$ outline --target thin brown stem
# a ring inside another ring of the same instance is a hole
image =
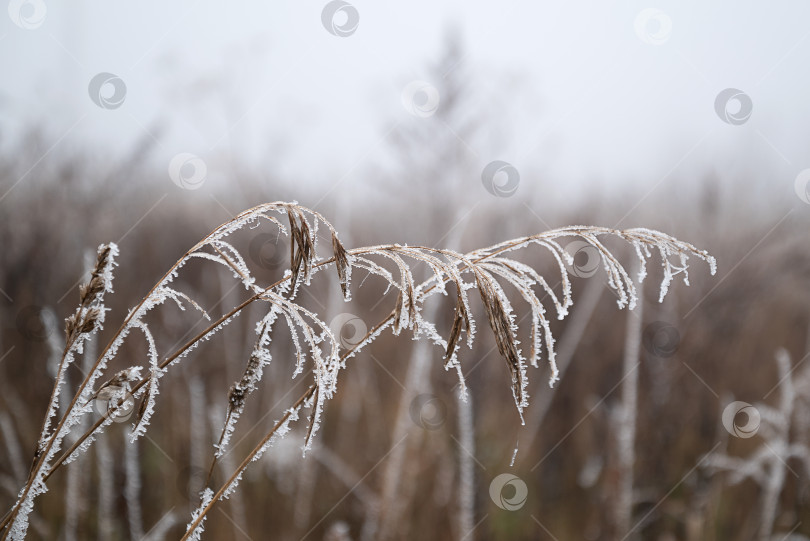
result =
[[[312,384],[306,392],[299,397],[291,408],[278,420],[274,426],[264,437],[242,462],[228,480],[224,483],[211,500],[202,510],[198,517],[191,524],[181,541],[188,539],[191,534],[197,527],[214,504],[224,494],[227,489],[236,479],[241,471],[242,472],[284,423],[286,423],[294,411],[298,410],[307,399],[311,397],[317,386]]]

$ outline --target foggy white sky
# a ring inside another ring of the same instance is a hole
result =
[[[161,139],[155,159],[166,163],[178,152],[191,152],[210,160],[228,150],[254,167],[266,167],[294,178],[327,185],[339,176],[383,159],[384,135],[396,123],[435,122],[410,115],[401,104],[401,91],[412,80],[432,81],[428,68],[439,56],[445,30],[451,25],[460,31],[468,54],[462,67],[470,76],[476,104],[498,121],[504,145],[495,156],[490,148],[471,148],[483,165],[496,158],[508,161],[524,172],[540,168],[551,177],[576,181],[616,182],[628,179],[654,183],[674,169],[682,176],[702,174],[710,165],[723,179],[751,173],[768,176],[779,188],[791,193],[797,172],[810,167],[808,77],[810,4],[802,1],[762,2],[674,2],[648,3],[421,1],[398,3],[351,0],[361,18],[357,32],[346,38],[333,36],[320,24],[324,2],[117,2],[103,1],[48,2],[44,24],[33,30],[20,29],[8,16],[0,17],[0,69],[0,127],[6,139],[31,126],[41,125],[66,148],[83,148],[115,158],[149,130]],[[113,72],[126,82],[125,104],[111,111],[97,107],[88,97],[88,81],[99,72]],[[716,95],[731,86],[751,96],[754,113],[739,127],[722,122],[713,109]],[[671,18],[671,35],[662,45],[646,44],[633,27],[638,13],[652,6]]]

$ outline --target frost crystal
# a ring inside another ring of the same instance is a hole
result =
[[[210,488],[206,488],[202,494],[200,506],[192,512],[192,520],[187,526],[187,532],[191,529],[195,522],[212,501],[214,496],[214,492]],[[189,539],[196,541],[200,540],[204,529],[205,515],[203,515],[202,519],[196,527],[192,531]]]

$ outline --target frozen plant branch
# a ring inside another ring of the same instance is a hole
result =
[[[161,379],[169,370],[254,303],[267,303],[267,312],[257,324],[257,340],[242,377],[230,388],[226,416],[214,455],[214,462],[227,451],[231,436],[251,394],[260,388],[264,368],[272,361],[268,347],[277,324],[284,321],[295,351],[293,378],[303,374],[313,377],[312,384],[254,449],[217,492],[206,486],[202,504],[195,512],[184,539],[199,539],[204,518],[213,505],[233,492],[249,463],[261,457],[277,438],[283,437],[304,407],[310,409],[305,451],[316,436],[325,405],[337,391],[338,375],[348,360],[389,327],[395,336],[408,329],[415,339],[426,339],[444,350],[444,369],[456,372],[464,396],[465,385],[459,354],[463,344],[472,349],[476,330],[469,290],[477,290],[498,349],[510,373],[513,398],[520,417],[528,404],[528,366],[537,367],[544,342],[553,385],[558,377],[553,338],[541,297],[547,293],[560,320],[574,302],[566,265],[573,265],[573,259],[559,243],[567,239],[580,239],[598,250],[611,288],[617,292],[619,308],[633,308],[637,301],[636,285],[618,258],[602,242],[610,236],[631,244],[638,259],[638,282],[645,278],[647,260],[657,251],[663,270],[659,300],[663,300],[674,277],[680,274],[688,285],[688,258],[703,259],[715,274],[715,260],[706,252],[666,234],[647,229],[620,230],[582,226],[566,227],[507,241],[465,254],[431,247],[390,244],[346,250],[332,225],[318,213],[296,203],[274,202],[251,208],[222,225],[186,252],[128,315],[78,387],[62,418],[50,429],[55,397],[51,401],[30,475],[10,513],[0,523],[3,539],[23,540],[35,498],[47,490],[46,481],[54,471],[88,449],[125,400],[110,400],[114,406],[60,455],[63,441],[92,408],[89,404],[104,388],[116,388],[115,398],[124,392],[141,401],[131,434],[132,442],[144,434],[157,407]],[[201,306],[174,285],[187,261],[200,259],[224,266],[251,296],[172,353],[160,354],[145,315],[171,301],[183,310],[189,305],[210,319]],[[350,300],[352,271],[357,267],[383,280],[393,301],[392,312],[355,345],[344,349],[320,314],[310,311],[295,300],[300,288],[308,286],[313,275],[333,264],[345,299]],[[290,239],[290,268],[281,279],[265,287],[259,286],[244,257],[227,239],[234,232],[261,224],[269,223]],[[82,291],[80,307],[68,323],[68,343],[81,344],[82,337],[97,330],[105,312],[102,295],[111,291],[112,258],[118,251],[112,245],[100,249],[96,272]],[[98,390],[93,390],[133,330],[144,336],[149,349],[145,359],[115,376],[123,380],[113,387],[114,377]],[[536,246],[549,253],[557,263],[562,290],[558,295],[546,279],[530,266],[508,256],[515,252]],[[437,331],[437,322],[423,317],[423,303],[436,293],[456,296],[451,328],[446,338]],[[528,352],[520,345],[518,324],[508,290],[512,288],[532,312]],[[332,242],[329,256],[318,254],[318,228],[325,228]],[[410,268],[420,262],[430,270],[430,279],[417,284]],[[56,397],[60,383],[57,375]]]

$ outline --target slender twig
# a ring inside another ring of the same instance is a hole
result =
[[[278,430],[290,417],[292,413],[302,406],[304,402],[312,396],[317,386],[312,384],[306,392],[301,395],[290,409],[278,420],[274,426],[248,455],[232,475],[220,488],[215,494],[211,501],[204,507],[199,515],[189,526],[181,541],[187,540],[213,506],[215,502],[219,500],[231,484],[236,480],[239,475],[270,440]]]

